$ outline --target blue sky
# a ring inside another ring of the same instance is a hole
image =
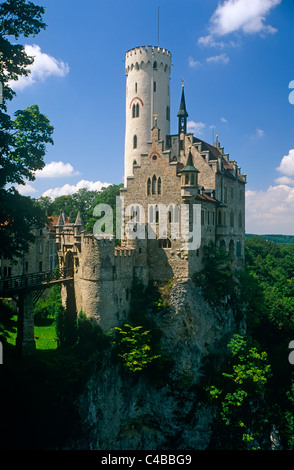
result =
[[[181,93],[181,79],[185,80],[186,103],[189,116],[189,126],[197,137],[212,143],[214,133],[218,133],[221,144],[247,175],[246,200],[246,232],[251,233],[275,233],[294,234],[294,105],[289,102],[290,82],[294,80],[294,0],[184,0],[180,2],[173,0],[109,0],[105,1],[95,0],[42,0],[33,2],[46,7],[45,20],[47,28],[34,38],[26,38],[21,41],[36,58],[30,78],[14,85],[17,95],[10,105],[10,112],[38,103],[41,112],[47,115],[54,127],[54,146],[49,146],[45,159],[46,167],[37,177],[35,181],[20,189],[21,193],[37,198],[44,194],[54,196],[71,193],[81,187],[98,189],[105,183],[123,183],[123,173],[125,118],[125,86],[124,57],[126,51],[136,46],[157,45],[159,8],[159,46],[168,49],[172,54],[171,91],[171,133],[177,133],[177,115]]]

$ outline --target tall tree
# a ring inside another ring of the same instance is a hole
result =
[[[0,79],[3,89],[3,97],[0,106],[0,242],[0,255],[9,258],[15,258],[28,249],[28,245],[33,239],[31,229],[33,225],[42,225],[44,221],[44,214],[40,207],[36,205],[32,199],[20,195],[14,186],[16,184],[25,184],[26,180],[34,181],[35,177],[35,171],[43,168],[46,149],[46,144],[53,143],[52,137],[53,129],[47,117],[41,114],[37,105],[16,112],[13,119],[7,113],[7,103],[13,99],[15,93],[11,87],[10,82],[30,73],[27,67],[33,63],[34,59],[26,54],[24,46],[16,42],[19,38],[37,34],[46,27],[42,19],[44,12],[44,8],[23,0],[8,0],[0,4]]]

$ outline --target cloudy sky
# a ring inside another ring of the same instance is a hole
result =
[[[177,115],[181,91],[181,79],[185,80],[186,103],[189,116],[189,128],[197,137],[212,143],[217,132],[222,146],[238,163],[248,179],[246,195],[246,232],[251,233],[273,233],[294,234],[294,0],[284,0],[151,0],[95,0],[41,0],[34,2],[46,7],[45,21],[48,28],[34,38],[23,39],[27,52],[35,57],[30,76],[12,84],[18,95],[10,105],[10,112],[38,103],[41,112],[47,115],[54,127],[54,146],[48,147],[45,168],[36,174],[36,180],[20,188],[21,193],[37,198],[45,194],[53,198],[63,194],[70,194],[82,187],[98,190],[107,184],[123,182],[124,135],[125,128],[125,86],[124,57],[127,50],[140,45],[158,45],[158,6],[159,10],[159,45],[172,52],[171,94],[171,133],[177,133]]]

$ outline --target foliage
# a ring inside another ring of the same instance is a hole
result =
[[[52,287],[48,292],[45,297],[41,297],[36,303],[34,309],[34,322],[36,326],[47,325],[52,324],[55,318],[57,305],[61,305],[61,289],[59,285],[57,285]]]
[[[23,252],[28,250],[29,245],[34,239],[31,230],[33,225],[40,226],[44,224],[44,213],[35,203],[32,199],[20,195],[13,185],[18,184],[25,184],[26,180],[35,180],[35,171],[43,168],[47,143],[53,144],[52,135],[53,129],[47,117],[41,114],[37,105],[33,105],[23,110],[16,111],[14,120],[7,113],[7,103],[14,97],[15,93],[10,86],[10,81],[29,74],[27,66],[33,63],[33,57],[26,56],[25,47],[15,42],[21,35],[25,37],[37,34],[46,26],[42,19],[44,8],[22,0],[7,0],[0,5],[0,21],[1,25],[0,40],[0,80],[3,86],[3,102],[0,106],[0,196],[1,200],[0,215],[0,255],[12,259],[20,256]]]
[[[111,185],[99,191],[90,191],[84,188],[71,195],[66,195],[58,197],[52,200],[48,197],[40,197],[37,201],[38,205],[46,212],[48,216],[55,216],[59,215],[63,212],[70,217],[74,221],[79,211],[86,230],[92,233],[94,225],[100,218],[93,215],[94,208],[100,204],[107,204],[112,208],[113,220],[113,234],[116,235],[116,197],[120,196],[120,190],[122,184],[118,185]],[[104,218],[104,211],[100,216]]]
[[[76,347],[82,357],[87,356],[96,355],[106,349],[110,344],[108,337],[103,333],[100,326],[95,319],[88,318],[85,313],[81,310],[78,316],[77,321],[77,335],[78,339]]]
[[[85,188],[81,188],[75,193],[71,195],[65,195],[57,197],[53,200],[47,196],[45,197],[43,196],[38,199],[38,203],[46,212],[48,216],[59,216],[63,212],[70,217],[74,221],[79,211],[82,219],[86,224],[88,216],[88,211],[92,208],[93,204],[99,193],[98,191],[90,191]]]
[[[226,368],[217,384],[206,387],[210,397],[216,403],[218,416],[218,424],[214,440],[216,448],[243,449],[256,449],[267,440],[269,440],[268,415],[264,388],[270,377],[271,371],[271,367],[268,363],[267,355],[265,351],[260,352],[258,348],[253,346],[250,347],[242,336],[235,334],[229,344],[230,354],[228,359]]]
[[[142,326],[131,327],[133,326],[126,324],[122,328],[116,327],[111,330],[110,335],[116,350],[117,356],[121,359],[123,366],[128,372],[135,373],[140,372],[148,366],[152,361],[161,356],[153,354],[150,345],[150,331],[144,330]]]
[[[235,295],[235,281],[232,270],[230,266],[230,258],[227,252],[226,252],[212,242],[209,243],[209,244],[203,247],[204,254],[203,259],[204,267],[202,271],[194,276],[194,280],[197,286],[202,287],[203,295],[212,306],[220,305],[221,303],[225,304],[226,297]]]
[[[15,313],[11,305],[4,299],[0,299],[0,340],[3,341],[3,339],[7,340],[7,338],[12,334],[10,333],[14,333],[16,329],[15,322],[13,319],[13,317]]]
[[[99,193],[94,201],[90,210],[88,211],[87,216],[86,230],[93,233],[93,228],[97,220],[97,217],[93,216],[93,209],[100,204],[105,204],[109,205],[112,209],[113,217],[113,235],[116,235],[116,198],[120,196],[120,188],[124,185],[120,184],[121,185],[112,185],[108,187]],[[103,217],[103,212],[101,216]]]

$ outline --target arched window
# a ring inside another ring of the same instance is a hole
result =
[[[137,81],[135,84],[135,91],[137,94]]]
[[[155,222],[158,223],[159,223],[159,211],[158,206],[155,206]]]
[[[133,138],[133,149],[136,149],[137,147],[137,135],[134,135]]]
[[[162,238],[164,239],[159,239],[158,242],[158,247],[161,248],[171,248],[171,240],[168,238]]]
[[[147,183],[147,195],[150,195],[151,193],[151,180],[152,179],[148,178]]]
[[[191,182],[190,180],[191,185],[194,185],[194,175],[192,172],[191,177]]]
[[[227,186],[224,186],[224,203],[227,203]]]
[[[234,243],[232,239],[229,244],[229,254],[232,261],[234,258],[234,252],[235,248],[234,247]]]
[[[237,240],[236,247],[236,256],[239,257],[241,256],[241,244],[240,240]]]
[[[238,224],[239,228],[242,228],[242,214],[240,210],[238,218]]]
[[[136,208],[136,222],[140,222],[140,209],[138,205]]]
[[[187,173],[185,176],[185,183],[186,185],[189,184],[189,176]]]
[[[155,60],[153,64],[153,69],[157,69],[157,63]]]
[[[156,183],[157,179],[155,175],[154,175],[152,179],[152,194],[156,194]]]
[[[158,181],[158,192],[157,190],[158,194],[161,194],[162,182],[161,184],[161,179],[159,176]]]
[[[234,225],[234,214],[232,210],[230,213],[230,225],[233,229]]]
[[[153,223],[153,207],[151,204],[149,207],[149,222],[152,223]]]
[[[139,116],[139,103],[135,104],[135,102],[132,107],[132,118],[140,117]]]
[[[218,225],[221,225],[222,223],[222,215],[220,209],[218,212]]]

